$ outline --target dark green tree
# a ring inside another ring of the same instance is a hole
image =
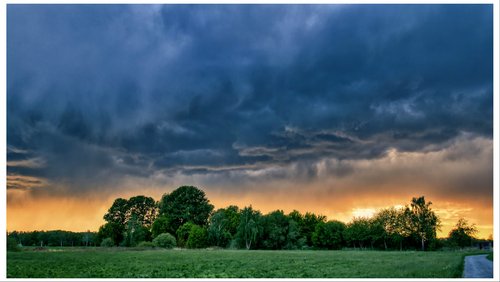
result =
[[[413,235],[414,235],[420,239],[422,252],[425,250],[425,242],[432,240],[436,238],[436,231],[439,229],[440,223],[439,219],[436,215],[431,209],[430,206],[433,202],[426,202],[424,196],[420,196],[422,197],[412,199],[410,206],[406,206],[405,211],[406,216],[409,220],[409,227]]]
[[[126,222],[128,219],[128,201],[122,198],[116,198],[111,207],[109,208],[107,213],[105,214],[103,218],[109,223],[115,223],[120,225],[125,226]]]
[[[226,247],[229,243],[232,237],[230,231],[230,219],[228,219],[224,210],[219,208],[210,218],[208,228],[207,230],[208,234],[208,240],[209,244],[213,246]]]
[[[153,198],[140,195],[138,196],[132,197],[127,201],[126,208],[127,209],[126,216],[127,220],[134,216],[141,225],[145,227],[150,228],[152,224],[156,218],[158,210],[156,203]]]
[[[262,231],[262,227],[259,224],[261,219],[261,213],[255,210],[250,206],[241,210],[240,215],[240,222],[236,236],[236,237],[241,244],[239,245],[244,247],[248,250],[255,246],[257,242],[258,236]]]
[[[186,247],[187,242],[189,237],[189,235],[194,224],[190,222],[187,222],[181,226],[177,229],[176,235],[177,239],[177,245],[180,247]]]
[[[309,246],[313,246],[312,237],[313,234],[315,230],[317,224],[326,222],[326,216],[321,215],[317,215],[313,213],[309,212],[306,212],[304,216],[302,221],[296,222],[298,223],[301,236],[304,236],[306,239],[306,244]]]
[[[313,246],[317,248],[324,249],[340,249],[343,244],[343,233],[345,229],[345,224],[339,221],[330,221],[326,222],[319,222],[316,226],[315,230],[312,235]]]
[[[461,248],[471,245],[478,231],[475,224],[469,224],[468,221],[463,218],[460,218],[455,226],[449,233],[448,241],[454,246],[457,246]]]
[[[112,222],[108,222],[100,227],[97,235],[100,239],[101,241],[106,238],[111,238],[113,242],[117,245],[121,242],[123,241],[123,234],[125,230],[124,226],[118,223]]]
[[[240,211],[238,207],[233,205],[229,206],[224,209],[219,209],[223,211],[228,222],[227,228],[229,233],[234,237],[237,231],[240,221]]]
[[[123,245],[129,247],[137,246],[137,244],[143,241],[145,241],[149,239],[147,233],[148,233],[148,229],[142,225],[140,221],[133,215],[128,221],[127,224],[124,234],[124,238],[122,244]]]
[[[370,219],[362,217],[355,218],[348,224],[346,229],[344,233],[344,237],[347,242],[352,244],[355,249],[357,244],[361,248],[365,248],[366,244],[370,242]]]
[[[123,241],[124,232],[127,230],[128,223],[132,217],[135,221],[134,224],[140,224],[145,231],[145,239],[149,241],[150,237],[149,230],[157,214],[157,206],[153,198],[142,196],[135,196],[127,200],[120,198],[116,199],[103,218],[108,222],[100,228],[100,234],[98,234],[99,241],[105,238],[112,238],[116,245]],[[114,231],[114,234],[109,233]]]
[[[186,245],[189,248],[203,248],[207,247],[207,239],[208,239],[207,235],[207,231],[206,229],[202,227],[197,225],[193,225],[190,230],[188,239]]]
[[[213,209],[213,205],[210,204],[203,191],[193,186],[183,186],[178,188],[169,194],[164,194],[159,204],[160,214],[166,216],[170,223],[172,230],[176,232],[178,228],[187,222],[191,222],[197,225],[206,226],[210,215]]]
[[[170,227],[169,220],[165,215],[161,215],[156,218],[151,227],[152,238],[156,238],[159,234],[166,233],[173,233],[173,228]]]

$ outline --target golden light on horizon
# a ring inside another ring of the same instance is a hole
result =
[[[117,197],[128,198],[138,194],[130,191],[121,195],[104,198],[48,198],[50,197],[36,199],[28,197],[22,198],[22,204],[16,203],[7,206],[7,231],[55,230],[59,229],[75,231],[97,231],[100,226],[105,223],[102,217]],[[290,194],[285,200],[279,200],[264,194],[251,194],[228,196],[212,190],[207,190],[207,196],[216,209],[226,207],[230,205],[236,205],[242,208],[250,205],[259,210],[264,214],[279,209],[287,213],[297,209],[300,213],[311,212],[327,216],[327,220],[338,220],[347,223],[355,217],[371,217],[380,209],[392,207],[401,208],[411,200],[405,197],[390,199],[386,197],[375,198],[369,195],[365,196],[368,202],[361,197],[351,198],[342,198],[337,201],[319,201],[314,197],[305,197],[299,194],[295,195]],[[434,203],[431,207],[441,219],[441,228],[438,232],[438,237],[446,237],[460,217],[464,217],[471,223],[475,224],[478,230],[477,238],[487,238],[493,234],[492,217],[492,207],[485,207],[480,203],[454,203],[434,198],[430,198]],[[143,191],[142,195],[151,196],[158,201],[164,192],[155,189]],[[9,191],[11,199],[13,194],[22,194],[24,191]],[[370,201],[372,205],[365,204]]]

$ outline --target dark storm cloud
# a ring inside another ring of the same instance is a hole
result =
[[[163,5],[8,5],[7,31],[8,109],[7,127],[9,172],[48,178],[52,182],[68,183],[72,191],[83,191],[90,187],[103,186],[124,175],[148,177],[159,171],[179,171],[188,175],[195,173],[229,173],[240,168],[265,169],[273,165],[292,167],[291,172],[268,170],[270,177],[280,178],[294,175],[308,179],[318,174],[314,165],[320,158],[328,157],[339,160],[375,159],[384,156],[391,147],[408,153],[442,149],[451,140],[466,132],[475,136],[492,137],[493,62],[492,5]],[[353,170],[339,165],[333,174],[343,176]],[[44,165],[28,166],[26,161],[33,159]],[[233,181],[245,176],[232,173]]]

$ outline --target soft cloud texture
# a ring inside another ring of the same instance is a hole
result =
[[[284,193],[315,201],[327,196],[350,199],[382,194],[405,197],[423,194],[460,202],[475,201],[492,205],[493,47],[493,17],[491,5],[8,5],[7,12],[7,162],[9,196],[9,205],[16,204],[20,191],[31,197],[108,197],[147,190],[165,192],[183,184],[197,184],[217,197],[236,195]]]

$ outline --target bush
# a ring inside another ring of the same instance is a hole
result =
[[[21,250],[16,240],[17,239],[11,238],[13,237],[8,237],[7,240],[7,251],[19,251]]]
[[[113,247],[115,244],[113,240],[114,239],[108,238],[104,238],[106,239],[103,239],[101,243],[101,247]]]
[[[197,225],[193,225],[189,234],[189,236],[186,245],[189,248],[203,248],[207,247],[208,240],[207,231],[206,229],[202,227]]]
[[[176,241],[175,237],[168,233],[163,233],[154,238],[153,241],[153,245],[158,247],[170,249],[176,246]]]
[[[145,241],[140,242],[137,246],[137,247],[144,248],[152,248],[156,246],[152,243],[154,242]]]

